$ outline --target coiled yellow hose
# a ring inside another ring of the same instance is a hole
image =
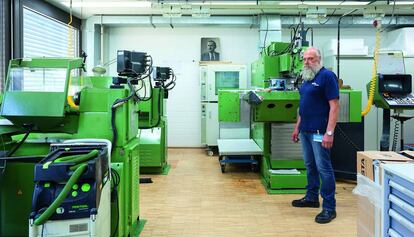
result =
[[[73,43],[73,30],[71,25],[73,20],[72,13],[72,0],[70,2],[70,18],[68,24],[67,23],[68,29],[68,41],[67,56],[70,57],[74,55],[72,55]],[[72,109],[79,110],[79,106],[78,106],[74,103],[73,96],[69,95],[67,97],[67,101],[69,105]],[[70,73],[68,93],[72,83],[72,73],[71,75]]]
[[[381,38],[380,37],[380,22],[376,27],[376,40],[374,52],[373,57],[374,55],[373,69],[372,74],[372,78],[370,84],[368,100],[368,102],[365,108],[361,113],[362,117],[369,113],[370,110],[373,103],[375,90],[376,88],[377,73],[378,61],[378,50],[379,52]]]

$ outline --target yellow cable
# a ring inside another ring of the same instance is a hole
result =
[[[70,2],[70,12],[69,19],[70,17],[68,24],[67,23],[68,29],[68,43],[67,54],[69,58],[72,54],[73,44],[73,38],[72,25],[71,25],[73,20],[72,15],[72,0]]]
[[[72,95],[68,95],[67,97],[67,101],[69,105],[72,109],[79,110],[79,106],[74,103],[73,97]],[[69,85],[68,92],[69,94],[69,89],[72,82],[72,76],[71,74],[69,80]]]
[[[68,43],[67,54],[68,58],[73,57],[72,53],[74,53],[72,49],[73,49],[73,34],[72,30],[73,30],[71,25],[73,20],[72,13],[72,0],[70,2],[70,18],[68,24],[67,23],[68,29]],[[77,106],[74,102],[72,94],[67,96],[67,101],[69,105],[72,109],[79,110],[79,106]],[[68,94],[70,90],[70,88],[72,85],[72,74],[70,74],[69,83]]]
[[[376,88],[377,73],[378,59],[378,53],[380,46],[380,26],[377,26],[376,36],[376,40],[374,52],[374,61],[373,65],[372,78],[370,84],[369,93],[368,102],[365,108],[361,113],[361,116],[364,116],[369,113],[370,110],[373,103],[375,90]]]

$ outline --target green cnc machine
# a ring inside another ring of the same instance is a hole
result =
[[[140,173],[158,173],[167,174],[169,170],[170,166],[167,161],[168,156],[167,147],[168,149],[167,138],[167,121],[165,101],[169,95],[169,91],[173,89],[175,86],[176,77],[172,69],[167,67],[154,67],[152,75],[153,75],[154,87],[151,86],[151,94],[139,103],[139,127],[141,131],[140,136]]]
[[[105,139],[112,142],[111,161],[111,166],[118,179],[118,183],[112,183],[111,214],[111,236],[138,236],[142,222],[139,218],[139,155],[138,102],[136,98],[134,82],[138,75],[132,77],[127,73],[122,74],[122,80],[116,80],[115,85],[113,77],[82,77],[81,72],[84,66],[83,58],[34,58],[11,60],[9,67],[4,94],[1,103],[1,117],[0,134],[1,138],[0,179],[0,236],[28,236],[28,221],[34,184],[33,179],[34,165],[49,153],[50,144],[62,142],[71,139]]]
[[[291,134],[296,123],[300,97],[297,89],[301,82],[298,77],[303,66],[302,56],[306,47],[294,47],[290,43],[274,42],[264,49],[258,60],[252,63],[251,85],[253,87],[251,91],[219,91],[219,122],[240,122],[240,100],[246,100],[250,105],[250,137],[262,150],[263,154],[260,163],[260,170],[263,183],[269,193],[304,193],[307,182],[306,177],[306,170],[302,157],[301,144],[291,142]],[[361,91],[341,90],[341,121],[348,122],[358,122],[362,119],[360,115],[361,103]],[[264,92],[263,88],[273,88],[272,92]]]

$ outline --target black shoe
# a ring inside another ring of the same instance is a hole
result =
[[[320,206],[319,201],[309,201],[304,198],[296,200],[294,200],[292,202],[292,206],[297,207],[304,207],[319,208]]]
[[[331,211],[324,209],[315,217],[315,221],[318,223],[323,224],[331,222],[335,217],[336,219],[336,211]]]

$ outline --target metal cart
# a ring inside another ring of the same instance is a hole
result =
[[[225,173],[226,164],[230,163],[247,164],[251,164],[251,170],[255,172],[259,171],[259,164],[256,156],[262,156],[262,151],[260,147],[255,143],[253,139],[218,139],[219,161],[221,168],[222,173]]]

